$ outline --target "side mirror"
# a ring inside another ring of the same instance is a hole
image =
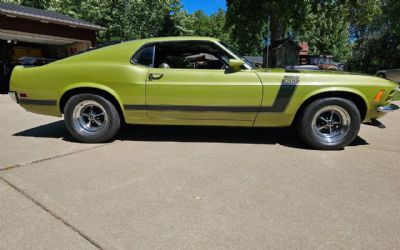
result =
[[[234,59],[230,59],[229,62],[229,67],[230,67],[232,71],[236,72],[241,70],[241,68],[245,63],[241,60]]]

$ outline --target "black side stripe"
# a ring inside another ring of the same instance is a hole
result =
[[[285,82],[285,79],[284,79],[280,88],[277,96],[273,105],[274,106],[268,107],[261,107],[260,112],[268,112],[277,113],[284,112],[286,109],[291,99],[292,98],[297,87],[299,82],[298,79],[293,81]]]
[[[285,111],[298,85],[299,81],[299,76],[285,76],[283,80],[274,103],[271,107],[249,106],[195,106],[173,105],[124,105],[124,109],[129,110],[138,110],[143,111],[147,110],[158,111],[182,111],[205,112],[227,112],[248,113],[263,112],[276,113],[280,113]]]
[[[166,111],[183,111],[206,112],[238,112],[242,113],[251,112],[256,112],[259,110],[259,106],[243,106],[239,107],[231,106],[194,106],[172,105],[147,105],[147,109],[145,105],[124,105],[124,108],[128,110],[143,110]]]
[[[20,104],[31,105],[35,105],[50,106],[54,106],[58,103],[57,102],[56,100],[42,100],[24,99],[18,99],[18,103]]]

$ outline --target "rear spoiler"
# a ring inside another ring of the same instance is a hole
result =
[[[52,62],[57,61],[53,59],[40,58],[30,57],[22,57],[18,59],[18,64],[23,66],[26,67],[31,67],[40,66],[51,63]]]

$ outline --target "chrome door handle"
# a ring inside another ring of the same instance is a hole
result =
[[[150,73],[149,75],[149,79],[150,81],[154,80],[158,80],[162,78],[163,76],[163,74],[161,73]]]

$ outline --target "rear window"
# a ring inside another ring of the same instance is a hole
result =
[[[154,47],[153,45],[151,46],[147,46],[143,48],[137,53],[134,55],[131,61],[132,63],[142,65],[148,67],[153,67],[154,51]]]

